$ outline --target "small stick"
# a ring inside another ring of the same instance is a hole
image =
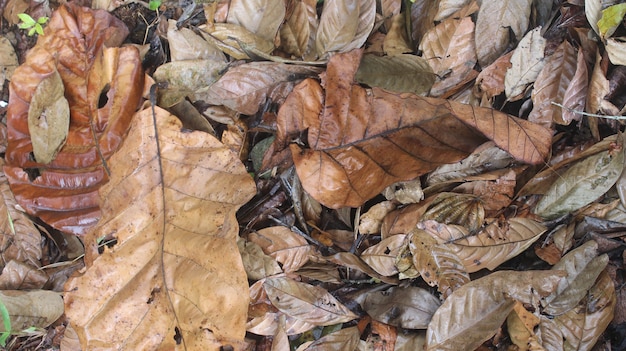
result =
[[[566,107],[558,103],[554,102],[551,103],[554,105],[560,107],[569,111],[573,113],[579,114],[584,116],[600,118],[603,118],[615,120],[626,120],[626,116],[603,115],[594,114],[576,110],[572,109],[573,108]]]

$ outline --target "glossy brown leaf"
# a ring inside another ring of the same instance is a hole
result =
[[[238,228],[235,217],[235,211],[255,193],[254,183],[235,154],[209,134],[202,132],[181,132],[181,121],[156,106],[156,128],[151,109],[146,109],[137,114],[122,147],[111,159],[111,181],[100,190],[103,218],[85,239],[87,247],[85,260],[87,267],[65,285],[66,314],[81,340],[82,348],[130,349],[217,350],[227,344],[240,348],[243,342],[248,304],[248,284],[236,244]],[[113,235],[118,243],[99,254],[97,248],[98,239]]]
[[[46,34],[39,37],[38,43],[28,55],[24,64],[17,69],[10,86],[11,93],[7,115],[8,137],[5,172],[18,203],[30,214],[37,216],[57,229],[76,234],[83,234],[96,223],[100,215],[97,192],[98,188],[107,181],[104,163],[118,147],[126,131],[141,98],[144,78],[138,51],[132,47],[120,48],[103,48],[119,45],[128,32],[123,23],[104,11],[95,11],[73,5],[63,5],[53,15],[46,29]],[[31,161],[32,146],[27,117],[33,94],[38,84],[55,72],[59,72],[65,88],[65,93],[70,109],[70,125],[65,144],[53,160],[48,165]]]
[[[463,158],[488,138],[520,160],[531,163],[541,163],[548,153],[551,137],[547,129],[491,109],[476,107],[441,99],[419,97],[411,94],[392,93],[377,88],[367,89],[351,84],[360,58],[359,50],[348,53],[335,55],[331,58],[323,83],[327,92],[321,114],[317,116],[314,108],[309,116],[299,117],[308,121],[308,149],[292,144],[291,149],[296,169],[305,190],[324,205],[334,208],[348,206],[357,207],[394,182],[411,179],[427,172],[442,164],[454,162]],[[278,114],[279,123],[288,124],[293,114],[314,103],[319,107],[321,102],[311,102],[317,95],[318,85],[309,79],[299,85],[309,90],[308,94],[297,87],[298,93],[290,94]]]

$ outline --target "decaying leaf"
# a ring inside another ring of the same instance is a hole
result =
[[[185,28],[178,28],[176,20],[168,19],[167,35],[172,63],[177,61],[196,60],[210,60],[218,62],[225,62],[226,59],[223,53],[219,48],[203,39],[201,36],[195,33],[191,29]]]
[[[487,219],[488,225],[477,234],[472,235],[463,227],[451,225],[445,225],[431,220],[419,223],[418,228],[426,230],[441,243],[446,243],[462,260],[468,273],[472,273],[484,268],[492,270],[525,250],[545,232],[546,228],[543,224],[528,218],[512,218],[505,222]]]
[[[552,219],[581,208],[589,204],[601,196],[614,185],[623,171],[625,159],[623,145],[618,145],[616,149],[600,152],[590,156],[578,162],[565,171],[560,177],[556,179],[534,209],[533,212],[547,219]]]
[[[231,23],[215,23],[211,26],[201,26],[198,28],[203,29],[200,33],[207,41],[221,49],[223,52],[236,59],[249,59],[248,54],[244,52],[240,44],[249,46],[261,52],[269,54],[274,48],[273,42],[265,39],[253,33],[242,26]]]
[[[441,21],[446,18],[458,11],[467,5],[472,1],[470,0],[439,0],[439,8],[437,13],[434,19],[436,21]]]
[[[434,313],[438,310],[440,303],[438,299],[426,290],[418,287],[409,287],[405,288],[393,287],[385,291],[379,292],[372,292],[367,294],[362,304],[363,309],[375,320],[391,325],[408,329],[426,329]]]
[[[29,291],[17,290],[2,290],[0,293],[0,300],[6,308],[9,314],[11,331],[18,332],[31,327],[40,328],[46,328],[60,317],[64,313],[63,298],[60,293],[47,290],[33,290]],[[0,332],[6,332],[4,323],[0,323]]]
[[[216,350],[228,344],[240,347],[245,333],[246,313],[248,306],[247,281],[236,245],[237,227],[235,211],[255,193],[254,183],[237,157],[210,134],[200,132],[182,133],[180,121],[162,109],[155,108],[158,125],[154,127],[152,110],[146,109],[137,114],[121,149],[111,159],[111,181],[100,190],[103,218],[85,240],[88,244],[86,255],[86,269],[68,281],[65,290],[66,314],[79,336],[83,349],[98,347],[113,349],[151,349]],[[113,236],[118,243],[99,254],[96,246],[100,237]]]
[[[249,241],[239,237],[237,240],[237,245],[241,256],[244,269],[249,280],[259,280],[271,276],[282,273],[283,271],[277,261],[272,257],[263,252],[262,248],[257,243]]]
[[[451,293],[470,281],[469,275],[459,257],[454,253],[452,249],[445,244],[441,244],[427,232],[419,229],[416,229],[407,235],[408,245],[413,258],[413,264],[420,273],[420,276],[431,286],[437,286],[438,291],[442,293],[443,298],[448,297]]]
[[[434,196],[434,198],[429,204],[427,209],[420,218],[421,221],[432,220],[445,224],[451,224],[463,226],[472,232],[478,231],[484,224],[485,216],[484,207],[480,198],[472,195],[447,192],[443,192]]]
[[[318,22],[316,8],[316,0],[294,1],[292,12],[280,29],[281,48],[285,51],[301,58],[307,59],[314,59],[314,36],[317,31]]]
[[[19,204],[28,213],[36,216],[56,228],[68,232],[82,235],[97,222],[100,216],[97,189],[108,180],[105,168],[106,161],[118,147],[142,96],[144,76],[138,51],[134,47],[117,48],[128,32],[123,22],[104,11],[96,11],[70,4],[62,6],[55,12],[46,28],[46,35],[39,37],[37,45],[28,53],[25,63],[17,69],[10,86],[10,96],[7,114],[8,142],[4,171]],[[44,164],[30,160],[33,149],[27,116],[37,85],[58,71],[63,82],[70,111],[70,125],[65,144],[50,163]]]
[[[609,38],[607,41],[606,48],[610,61],[615,65],[626,65],[626,59],[624,59],[626,52],[626,37],[621,37],[619,38]]]
[[[10,82],[13,73],[19,64],[18,59],[12,44],[6,37],[2,36],[0,39],[0,89],[4,89],[5,80]]]
[[[491,109],[475,107],[443,99],[425,98],[410,94],[391,93],[378,88],[366,89],[351,83],[360,58],[360,50],[344,54],[335,55],[331,58],[323,83],[327,92],[324,103],[310,101],[318,97],[319,85],[308,79],[299,84],[307,93],[296,87],[286,100],[278,114],[279,123],[296,123],[300,126],[309,126],[308,139],[309,149],[294,144],[290,145],[297,172],[306,191],[323,204],[332,208],[348,206],[357,207],[389,185],[401,180],[412,179],[433,169],[439,165],[460,160],[485,141],[485,136],[520,160],[531,163],[542,162],[548,153],[551,137],[547,129]],[[307,115],[302,116],[300,111],[307,111]],[[306,123],[297,122],[305,119]]]
[[[390,201],[383,201],[371,207],[367,212],[360,216],[358,226],[360,234],[372,234],[379,233],[383,219],[388,213],[396,208],[395,204]]]
[[[324,289],[320,287],[295,281],[284,277],[267,278],[264,283],[264,288],[273,305],[282,312],[299,320],[318,326],[322,326],[348,322],[358,317],[337,300]]]
[[[435,80],[435,75],[426,61],[422,58],[418,56],[409,54],[399,54],[401,55],[379,57],[374,55],[365,55],[361,61],[358,70],[355,75],[356,81],[373,87],[377,87],[401,93],[406,92],[416,94],[426,94]]]

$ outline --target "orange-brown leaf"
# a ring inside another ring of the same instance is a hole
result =
[[[29,214],[37,216],[55,228],[77,234],[82,234],[97,222],[99,215],[97,189],[107,181],[103,164],[117,149],[128,128],[131,119],[141,99],[144,78],[138,51],[132,47],[104,49],[105,45],[110,47],[121,44],[128,31],[122,22],[104,11],[87,9],[73,5],[63,5],[53,15],[44,36],[40,36],[37,44],[28,55],[24,64],[17,69],[11,81],[9,107],[7,113],[8,141],[5,172],[18,202]],[[32,146],[27,117],[33,94],[40,82],[58,70],[65,87],[65,96],[68,100],[71,113],[69,131],[65,144],[53,160],[46,165],[31,160]]]
[[[366,89],[352,83],[361,52],[354,51],[346,54],[339,54],[332,57],[322,81],[327,93],[320,116],[303,117],[308,121],[308,149],[292,144],[291,149],[296,169],[305,190],[324,205],[334,208],[348,206],[357,207],[393,183],[414,178],[430,171],[442,164],[454,162],[465,157],[488,138],[519,160],[530,163],[540,163],[548,155],[551,138],[549,131],[537,125],[488,108],[474,107],[447,100],[421,97],[405,93],[392,93],[378,88]],[[319,89],[314,81],[308,80],[294,89],[299,93],[290,95],[278,114],[279,123],[287,124],[293,114],[306,109],[318,95]],[[310,94],[298,89],[305,86]],[[315,107],[310,113],[318,113]]]

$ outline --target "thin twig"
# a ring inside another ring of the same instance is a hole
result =
[[[554,105],[560,107],[573,113],[579,114],[584,116],[600,118],[603,118],[615,120],[626,120],[626,116],[603,115],[589,113],[572,109],[573,108],[566,107],[558,103],[554,102],[551,103]]]

